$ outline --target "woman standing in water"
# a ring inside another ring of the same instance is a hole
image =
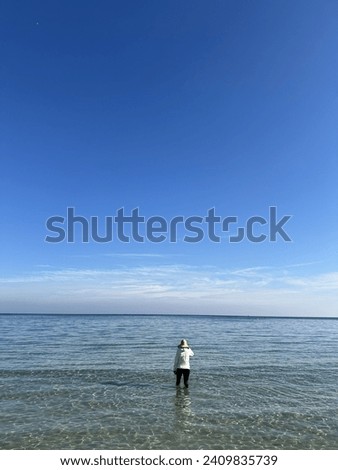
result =
[[[190,357],[194,356],[193,352],[190,348],[186,340],[183,338],[178,346],[178,349],[176,353],[174,364],[174,372],[176,375],[176,386],[180,385],[181,378],[183,374],[184,384],[187,389],[188,387],[188,383],[190,372]]]

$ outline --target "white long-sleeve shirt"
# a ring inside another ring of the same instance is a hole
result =
[[[193,351],[189,348],[184,348],[179,346],[177,351],[176,354],[174,364],[174,371],[178,370],[177,369],[177,368],[184,369],[190,369],[190,357],[194,356],[194,355]]]

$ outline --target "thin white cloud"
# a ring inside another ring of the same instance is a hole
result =
[[[151,253],[107,253],[102,255],[102,256],[109,257],[114,257],[133,258],[165,258],[169,256],[170,255]],[[172,256],[171,254],[170,257]]]
[[[4,301],[3,305],[38,302],[42,305],[54,305],[56,310],[61,306],[65,310],[69,306],[94,309],[98,312],[108,308],[123,308],[129,311],[150,309],[175,313],[183,313],[188,310],[208,313],[236,311],[270,314],[298,314],[338,315],[338,272],[324,273],[310,276],[298,276],[290,270],[260,266],[237,270],[222,270],[209,266],[194,266],[178,264],[166,265],[118,267],[114,269],[46,269],[33,273],[0,279],[0,295]]]
[[[170,258],[183,255],[176,253],[167,254],[146,252],[144,253],[128,252],[124,253],[118,252],[113,252],[111,253],[89,254],[81,254],[71,255],[70,258],[74,258],[97,259],[98,257],[109,258],[122,258],[126,259],[131,258],[139,258],[143,259],[150,258],[148,259],[157,258]]]
[[[311,277],[285,277],[285,283],[289,285],[308,290],[327,291],[338,292],[338,272],[332,272],[330,273],[325,273],[320,275],[316,275]]]

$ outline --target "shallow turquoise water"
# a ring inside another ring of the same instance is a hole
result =
[[[300,319],[241,317],[173,316],[0,315],[1,334],[0,351],[0,445],[2,449],[296,449],[338,449],[338,319]],[[188,338],[194,353],[189,390],[176,389],[172,366],[178,342],[183,337]]]

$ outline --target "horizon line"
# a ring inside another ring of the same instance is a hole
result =
[[[26,312],[0,312],[0,316],[12,316],[10,315],[24,316],[28,315],[33,316],[162,316],[203,317],[215,317],[238,318],[250,318],[273,319],[302,319],[333,320],[338,320],[338,316],[322,316],[290,315],[261,315],[253,314],[254,315],[247,314],[209,314],[187,313],[74,313],[56,312],[52,313]]]

